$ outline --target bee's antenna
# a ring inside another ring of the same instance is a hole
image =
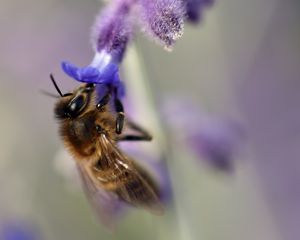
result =
[[[44,90],[40,90],[41,93],[47,96],[54,98],[59,98],[60,96],[54,94]]]
[[[61,97],[63,97],[64,96],[60,90],[56,82],[52,73],[50,74],[50,78],[55,88]]]

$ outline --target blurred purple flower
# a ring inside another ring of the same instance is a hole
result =
[[[159,41],[167,49],[171,49],[175,43],[177,39],[183,35],[183,31],[185,11],[183,3],[181,0],[160,0],[156,1],[150,0],[140,0],[140,12],[142,20],[142,26],[147,33],[155,39]]]
[[[19,222],[9,221],[7,222],[2,222],[0,228],[0,239],[3,240],[36,240],[40,239],[35,229],[30,225],[24,222]]]
[[[183,1],[185,4],[186,8],[186,12],[187,20],[190,22],[194,23],[198,23],[201,19],[202,16],[202,12],[204,8],[212,6],[214,2],[214,0],[183,0]]]
[[[240,126],[236,122],[230,121],[224,121],[220,119],[210,119],[205,123],[193,132],[187,134],[186,139],[188,144],[195,153],[201,158],[206,159],[208,163],[217,169],[228,171],[233,170],[233,162],[240,147],[243,141],[244,135]]]
[[[179,138],[188,144],[187,145],[196,155],[200,159],[207,160],[208,163],[217,169],[228,171],[233,169],[233,162],[245,139],[245,134],[243,128],[235,121],[222,119],[211,115],[202,111],[192,103],[183,99],[175,101],[166,102],[162,110],[169,121],[169,125],[176,133]]]

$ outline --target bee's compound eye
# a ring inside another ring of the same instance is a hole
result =
[[[71,115],[75,115],[80,112],[80,111],[83,107],[85,104],[84,97],[81,95],[72,100],[70,104],[69,103],[68,111],[70,114]]]
[[[70,106],[70,111],[73,112],[77,109],[77,103],[76,102],[72,102]]]

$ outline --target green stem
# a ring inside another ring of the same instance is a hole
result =
[[[135,101],[130,101],[134,108],[136,115],[135,113],[134,119],[140,122],[144,125],[151,128],[154,138],[153,144],[147,144],[143,146],[145,150],[148,150],[151,155],[156,154],[158,160],[161,159],[162,155],[167,157],[166,161],[168,165],[168,169],[170,173],[171,180],[174,192],[174,210],[172,214],[172,223],[176,225],[170,226],[171,228],[169,232],[172,232],[173,237],[169,239],[183,239],[187,240],[192,239],[190,230],[188,224],[187,217],[182,210],[181,206],[176,201],[176,197],[181,192],[176,190],[176,182],[177,180],[173,170],[174,170],[168,159],[169,146],[167,138],[167,134],[156,109],[153,97],[145,69],[144,68],[143,60],[139,51],[136,45],[133,45],[129,50],[124,63],[127,91],[127,95],[130,99],[135,99]]]

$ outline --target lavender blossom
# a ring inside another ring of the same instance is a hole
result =
[[[190,22],[194,23],[198,23],[201,19],[202,15],[202,12],[205,7],[209,7],[213,5],[214,0],[183,0],[184,4],[185,2],[187,20]]]
[[[142,25],[145,31],[151,36],[163,45],[167,49],[171,49],[175,43],[177,39],[183,35],[183,31],[185,11],[183,3],[181,0],[159,0],[155,1],[151,0],[140,0],[140,12],[142,19]]]
[[[114,86],[118,91],[119,98],[124,95],[124,87],[119,77],[119,70],[118,65],[122,60],[128,44],[132,38],[133,32],[132,9],[138,4],[140,12],[138,16],[142,25],[143,30],[163,45],[167,49],[172,49],[177,39],[181,37],[183,33],[183,26],[186,12],[189,21],[198,21],[202,7],[210,4],[213,0],[155,0],[115,0],[108,5],[98,16],[94,25],[92,33],[92,42],[95,52],[94,58],[88,66],[80,68],[68,62],[62,62],[62,68],[66,74],[78,81],[82,82],[109,85]]]

